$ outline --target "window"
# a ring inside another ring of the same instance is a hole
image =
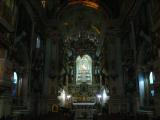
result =
[[[12,96],[20,96],[21,95],[22,83],[22,78],[18,77],[17,73],[15,72],[13,73],[12,82]]]
[[[86,55],[84,55],[83,57],[82,55],[82,59],[80,56],[77,57],[76,62],[76,83],[77,85],[82,83],[86,83],[90,85],[92,84],[92,60],[90,56]]]
[[[155,80],[155,76],[153,72],[150,72],[149,77],[150,89],[150,95],[153,96],[155,95],[154,84]]]
[[[155,79],[153,72],[150,72],[149,78],[150,84],[153,84],[154,82],[154,77]]]
[[[151,92],[151,96],[154,96],[154,90],[149,91]]]
[[[16,96],[17,94],[17,79],[18,81],[17,73],[15,72],[13,73],[12,82],[12,96]]]
[[[40,37],[38,35],[36,42],[36,48],[40,48]]]
[[[140,73],[142,74],[139,74],[138,78],[139,84],[139,89],[140,101],[140,105],[143,106],[144,104],[144,100],[145,94],[144,96],[145,92],[145,83],[144,74]]]

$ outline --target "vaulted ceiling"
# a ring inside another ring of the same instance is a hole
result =
[[[119,16],[120,12],[121,5],[122,1],[118,0],[62,0],[58,1],[48,0],[48,13],[49,11],[51,15],[52,14],[56,11],[62,10],[63,9],[67,7],[67,6],[71,7],[79,4],[95,9],[100,9],[107,13],[109,17],[113,18],[117,18]]]
[[[111,35],[117,34],[117,27],[119,30],[119,26],[120,22],[116,22],[121,18],[121,9],[123,8],[124,4],[123,4],[125,0],[122,1],[118,0],[44,0],[45,2],[45,6],[41,5],[43,0],[30,0],[30,2],[37,14],[41,19],[46,26],[47,29],[50,29],[46,32],[50,33],[48,34],[53,33],[54,40],[55,38],[55,30],[57,33],[57,30],[60,37],[61,35],[61,39],[64,47],[73,48],[74,50],[81,49],[90,51],[93,47],[97,54],[99,50],[99,56],[103,48],[107,49],[108,39],[109,41],[108,36],[113,36]],[[113,42],[115,41],[113,39],[109,39]]]

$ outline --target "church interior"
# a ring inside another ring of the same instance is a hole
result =
[[[160,118],[160,0],[0,0],[0,120],[159,120]]]

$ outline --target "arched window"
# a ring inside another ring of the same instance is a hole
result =
[[[17,92],[17,83],[18,79],[17,74],[16,72],[13,73],[12,82],[12,96],[16,96]]]
[[[149,78],[150,84],[154,84],[154,81],[155,77],[153,72],[150,72]]]
[[[155,76],[153,72],[150,72],[149,76],[149,80],[150,86],[149,85],[150,91],[150,95],[153,96],[155,95],[154,85],[155,86],[154,84],[155,80]]]
[[[90,85],[92,84],[92,60],[90,56],[86,55],[85,55],[81,57],[79,56],[77,57],[76,62],[76,84],[78,85],[85,82],[86,83]]]
[[[143,106],[144,105],[145,91],[145,77],[143,73],[139,73],[138,77],[139,85],[139,93],[140,97],[139,95],[140,99],[140,106]]]
[[[16,72],[14,72],[12,78],[12,96],[20,96],[21,95],[22,85],[22,78],[18,76]]]
[[[41,43],[40,38],[38,35],[36,42],[36,48],[40,48],[40,41]]]

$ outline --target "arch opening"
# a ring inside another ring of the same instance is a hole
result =
[[[78,85],[82,83],[87,83],[85,84],[91,85],[92,83],[92,58],[88,55],[83,55],[82,57],[78,56],[76,60],[76,84]]]

